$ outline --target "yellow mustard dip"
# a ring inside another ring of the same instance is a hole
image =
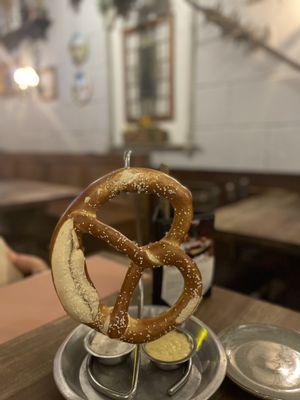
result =
[[[144,346],[147,353],[153,358],[161,361],[174,362],[178,361],[188,356],[192,350],[192,346],[189,340],[185,334],[175,330],[169,333],[154,341],[148,343]]]

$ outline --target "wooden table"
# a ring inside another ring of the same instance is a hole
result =
[[[0,346],[0,400],[43,400],[47,399],[56,400],[63,400],[55,385],[52,374],[53,358],[59,346],[66,336],[77,324],[70,319],[66,317],[32,331]],[[206,323],[216,332],[232,324],[252,322],[260,322],[274,324],[300,331],[300,314],[292,311],[247,297],[215,286],[211,297],[203,301],[196,313],[198,317]],[[214,400],[255,400],[253,396],[243,391],[226,378],[222,385],[212,398]],[[109,304],[114,300],[111,296]]]
[[[282,305],[295,309],[300,311],[300,297],[298,288],[296,284],[300,278],[299,260],[300,256],[300,193],[279,189],[269,189],[263,193],[217,209],[215,215],[215,271],[215,283],[245,293],[256,292],[260,296]]]
[[[64,202],[63,210],[66,208],[66,203],[73,199],[77,194],[79,189],[75,187],[45,182],[25,180],[1,180],[0,181],[0,235],[4,236],[8,243],[17,250],[38,255],[46,259],[47,257],[47,248],[50,238],[51,233],[58,218],[51,218],[47,212],[49,207],[59,202]]]
[[[39,205],[44,205],[54,201],[73,198],[78,193],[79,189],[75,187],[45,182],[21,180],[0,180],[0,212],[11,210],[28,208]]]
[[[230,235],[270,245],[296,252],[300,255],[300,194],[281,189],[270,189],[264,193],[220,208],[216,210],[215,219],[215,226],[217,233]]]
[[[0,287],[0,344],[64,316],[65,312],[57,296],[53,283],[50,269],[41,273],[36,274],[21,280],[17,282],[6,285]],[[116,292],[121,286],[127,271],[127,267],[118,261],[104,257],[99,254],[86,257],[86,262],[90,277],[97,289],[101,297],[104,298]]]

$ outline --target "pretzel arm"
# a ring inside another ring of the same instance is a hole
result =
[[[109,327],[108,331],[108,335],[113,338],[118,338],[122,336],[127,327],[129,318],[128,314],[128,310],[133,293],[141,277],[143,269],[132,262],[129,268],[124,279],[122,286],[115,303],[113,310],[111,314]]]
[[[93,214],[83,211],[73,211],[70,216],[74,221],[75,227],[81,232],[92,235],[94,237],[104,241],[105,242],[116,250],[128,256],[138,264],[142,264],[145,260],[145,257],[142,257],[138,247],[134,241],[132,241],[120,232],[97,219]]]

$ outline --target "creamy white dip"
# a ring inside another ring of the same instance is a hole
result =
[[[112,339],[107,336],[106,336],[101,333],[96,333],[92,341],[89,346],[94,352],[100,355],[111,356],[113,356],[125,353],[125,352],[129,351],[129,349],[133,347],[132,344],[122,342],[116,339]]]

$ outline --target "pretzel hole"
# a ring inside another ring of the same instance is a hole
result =
[[[101,205],[97,211],[97,218],[101,221],[110,226],[111,226],[119,231],[133,241],[135,238],[135,223],[132,222],[136,219],[135,208],[134,202],[132,196],[129,196],[125,193],[120,193],[119,195]]]
[[[169,303],[168,309],[172,307],[173,303],[174,305],[180,297],[184,289],[184,280],[181,273],[176,266],[166,265],[164,268],[164,273],[168,268],[172,272],[171,277],[172,281],[169,281],[169,285],[168,290],[172,287],[177,287],[173,294],[171,290],[171,297]],[[136,309],[138,304],[139,298],[139,291],[138,284],[135,288],[129,304],[130,308],[132,305],[132,309],[129,308],[128,314],[132,317],[137,318]],[[144,292],[145,303],[151,295],[150,291],[147,291],[147,283],[150,283],[152,280],[152,273],[153,269],[148,268],[143,271],[142,277],[144,285],[145,293]],[[164,311],[156,315],[159,316],[164,313]],[[148,287],[152,287],[152,285],[148,285]],[[176,283],[176,285],[173,284]]]
[[[149,290],[152,285],[149,285],[152,279],[151,269],[149,269],[144,271],[141,278],[139,279],[143,279],[144,289],[144,302],[149,303],[151,298],[151,291]],[[134,290],[129,303],[129,308],[128,313],[131,317],[136,318],[137,318],[137,308],[139,301],[139,292],[138,283]],[[142,315],[142,318],[146,317]]]
[[[95,238],[87,233],[81,235],[81,241],[85,259],[89,258],[86,264],[86,268],[87,278],[91,281],[99,296],[103,296],[101,289],[104,286],[102,282],[107,282],[108,287],[113,286],[113,292],[120,292],[123,281],[131,262],[131,259],[125,255],[121,254],[112,247],[108,246],[102,239]],[[111,265],[109,265],[109,269],[100,264],[102,263],[97,256],[99,253],[109,261],[111,261]],[[144,273],[146,282],[151,280],[151,273],[149,271]],[[135,297],[136,293],[134,293]]]
[[[172,305],[175,304],[183,292],[185,284],[184,283],[184,279],[181,273],[177,267],[172,265],[164,265],[163,268],[163,275],[164,279],[162,289],[162,297],[167,303]],[[164,293],[168,293],[167,298],[164,298]]]
[[[122,192],[115,197],[102,205],[97,211],[97,218],[108,225],[116,229],[131,240],[137,241],[137,226],[136,221],[138,217],[140,224],[143,230],[142,235],[144,244],[151,241],[149,235],[150,232],[155,235],[156,240],[162,239],[169,230],[173,219],[174,211],[171,203],[167,200],[154,194],[138,193],[126,192]],[[98,246],[98,250],[105,248],[115,252],[114,250],[103,243]],[[158,222],[155,225],[155,232],[153,232],[153,218]],[[168,219],[163,216],[169,214]]]
[[[86,269],[88,279],[91,281],[101,299],[107,295],[103,293],[103,287],[109,288],[109,292],[116,292],[120,291],[122,283],[125,277],[127,270],[125,264],[121,266],[116,263],[114,259],[110,259],[108,258],[104,266],[95,253],[89,257]]]

